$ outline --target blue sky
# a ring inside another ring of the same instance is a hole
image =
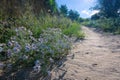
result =
[[[92,7],[96,4],[96,0],[56,0],[57,3],[60,8],[60,5],[66,5],[68,7],[69,11],[70,9],[78,11],[80,13],[80,17],[84,18],[88,18],[92,16],[90,15],[93,15],[99,11],[93,10],[92,11],[88,9]]]

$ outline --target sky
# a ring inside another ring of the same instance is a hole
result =
[[[80,15],[80,17],[85,18],[89,18],[96,13],[100,12],[96,10],[90,10],[90,8],[95,6],[96,2],[96,0],[56,0],[56,1],[58,5],[59,8],[61,5],[66,5],[69,11],[70,9],[78,11]]]

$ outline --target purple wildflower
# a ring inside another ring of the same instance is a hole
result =
[[[7,51],[7,56],[10,57],[11,57],[12,53],[12,52],[9,48]]]
[[[30,44],[27,44],[25,47],[25,51],[28,52],[32,49],[31,48]]]
[[[14,53],[19,53],[20,51],[20,49],[18,47],[14,47],[13,49]]]
[[[7,45],[10,47],[14,46],[13,45],[13,44],[10,40]]]
[[[29,59],[28,58],[28,56],[27,55],[23,55],[23,60]]]
[[[4,51],[3,50],[2,46],[1,48],[0,46],[0,52]]]
[[[34,71],[36,72],[40,72],[41,68],[41,66],[39,65],[35,65],[33,68]]]
[[[37,48],[36,44],[32,44],[31,48],[32,46],[32,50],[36,50]]]
[[[35,65],[40,65],[40,61],[38,60],[36,60],[35,63]]]

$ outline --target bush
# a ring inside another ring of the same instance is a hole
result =
[[[107,32],[111,32],[117,34],[119,34],[120,32],[120,26],[119,28],[120,24],[119,23],[120,19],[118,18],[101,18],[101,19],[89,21],[87,22],[85,22],[82,24],[88,26],[93,27],[100,28],[104,31]]]
[[[63,33],[71,37],[74,36],[78,38],[84,38],[84,34],[85,33],[81,32],[81,25],[80,27],[79,23],[73,23],[72,25],[67,28],[63,30]]]
[[[8,28],[2,25],[0,33],[3,33],[3,29],[5,32],[0,39],[1,42],[0,43],[4,43],[7,44],[3,47],[0,46],[1,52],[0,50],[0,58],[2,60],[4,60],[5,66],[5,70],[9,72],[12,72],[9,74],[12,74],[13,71],[18,71],[18,70],[30,67],[33,67],[33,71],[38,73],[41,72],[40,76],[41,75],[46,74],[53,68],[51,67],[58,64],[60,60],[68,54],[71,47],[71,43],[68,36],[74,37],[72,36],[74,36],[81,39],[82,37],[83,39],[84,35],[81,31],[80,24],[76,22],[72,22],[70,19],[59,16],[52,16],[48,14],[47,15],[41,14],[41,15],[36,17],[36,16],[31,13],[26,13],[18,19],[14,19],[10,24]],[[25,26],[23,27],[18,27],[20,26]],[[14,24],[11,23],[14,22]],[[1,54],[5,54],[3,55],[1,55]]]
[[[3,57],[7,58],[6,59],[6,68],[4,69],[11,70],[15,70],[15,71],[25,67],[33,67],[33,69],[36,73],[37,72],[45,73],[50,70],[51,66],[52,65],[63,57],[68,54],[71,47],[71,45],[68,37],[63,34],[62,33],[60,29],[56,28],[49,28],[45,30],[43,30],[43,32],[38,39],[33,37],[33,35],[31,31],[26,29],[25,27],[19,27],[15,29],[16,33],[16,36],[11,37],[11,38],[6,46],[5,45],[3,49],[5,53],[6,52],[7,55]]]

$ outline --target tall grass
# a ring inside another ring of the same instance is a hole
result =
[[[51,28],[60,28],[65,35],[79,37],[79,38],[83,38],[84,36],[82,32],[81,31],[81,26],[78,22],[74,22],[67,18],[60,16],[52,16],[48,14],[46,15],[42,14],[38,17],[35,16],[31,14],[29,16],[27,15],[28,16],[24,15],[25,16],[21,17],[19,21],[18,20],[19,25],[25,26],[25,27],[30,29],[34,34],[34,37],[39,37],[38,35],[42,33],[40,32],[44,29]]]
[[[26,13],[28,14],[25,14],[21,17],[18,19],[14,19],[14,24],[12,24],[12,22],[8,20],[4,21],[6,22],[6,24],[2,24],[0,26],[1,26],[0,29],[1,31],[0,32],[2,35],[0,37],[0,42],[5,42],[10,38],[14,31],[13,30],[14,28],[23,26],[32,31],[34,35],[34,37],[38,38],[39,36],[42,32],[42,30],[49,28],[60,28],[64,34],[65,34],[71,37],[72,36],[73,36],[77,37],[82,38],[84,37],[83,33],[82,33],[80,28],[80,24],[76,22],[72,22],[70,19],[60,16],[52,16],[48,14],[46,15],[42,14],[38,17],[37,17],[31,13]],[[5,27],[7,23],[8,26],[10,27],[5,28],[7,27]]]

